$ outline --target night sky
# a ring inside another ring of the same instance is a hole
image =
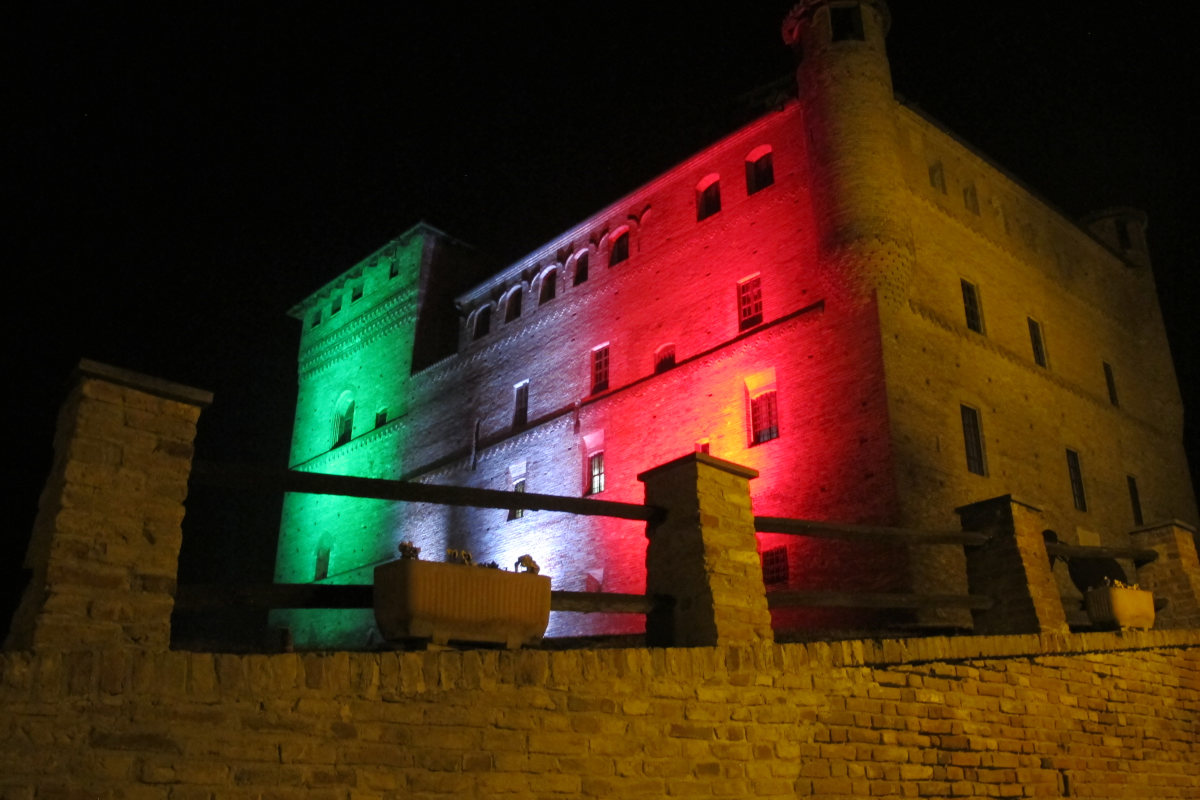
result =
[[[10,266],[7,415],[17,446],[0,580],[13,586],[50,458],[54,418],[73,366],[82,356],[211,390],[216,400],[201,421],[198,455],[214,460],[285,464],[294,395],[299,324],[284,314],[293,304],[417,221],[426,221],[494,256],[501,267],[727,132],[747,93],[789,72],[792,58],[780,40],[779,23],[790,3],[633,3],[616,0],[601,4],[569,2],[329,5],[302,14],[283,3],[23,4],[5,23]],[[1145,208],[1160,295],[1191,419],[1200,417],[1200,358],[1193,351],[1197,328],[1196,223],[1186,215],[1194,203],[1197,71],[1193,39],[1171,4],[1135,3],[1103,9],[1092,3],[935,4],[895,0],[889,48],[897,91],[1071,216],[1118,204]],[[269,579],[279,499],[249,496],[207,511],[200,496],[186,526],[184,579],[239,575]],[[1188,430],[1193,465],[1200,459],[1200,424]]]

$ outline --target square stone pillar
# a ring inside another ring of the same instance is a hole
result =
[[[638,475],[645,486],[646,504],[666,509],[665,518],[647,526],[647,594],[673,596],[674,606],[647,615],[647,641],[653,646],[709,646],[773,641],[749,492],[749,480],[758,476],[758,472],[705,454],[693,453]]]
[[[1053,575],[1043,536],[1044,527],[1040,509],[1006,495],[957,508],[963,530],[990,534],[991,540],[985,545],[966,548],[969,593],[989,596],[994,603],[991,609],[973,612],[975,632],[979,634],[1007,634],[1038,633],[1065,634],[1069,631],[1059,591]]]
[[[85,360],[77,367],[74,386],[58,415],[54,461],[41,499],[24,565],[33,573],[12,623],[5,649],[60,650],[101,647],[131,647],[153,650],[168,650],[187,484],[193,456],[193,442],[200,409],[212,402],[210,393]]]
[[[1156,616],[1154,628],[1189,628],[1200,627],[1200,560],[1197,555],[1195,529],[1177,520],[1131,531],[1131,542],[1135,547],[1156,550],[1158,559],[1138,567],[1136,581],[1141,588],[1153,591],[1156,599],[1164,598],[1169,602]]]

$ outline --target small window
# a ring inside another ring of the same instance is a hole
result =
[[[967,468],[969,472],[982,476],[986,475],[986,464],[980,417],[978,410],[969,406],[960,405],[961,417]]]
[[[589,454],[587,463],[588,471],[587,485],[585,493],[589,495],[597,494],[605,490],[605,463],[603,451],[597,451]]]
[[[1115,406],[1119,406],[1119,402],[1113,369],[1111,365],[1107,362],[1102,362],[1108,395],[1111,405]]]
[[[396,278],[399,274],[399,259],[394,257],[389,260],[389,279]]]
[[[557,269],[552,269],[543,274],[540,286],[539,295],[539,305],[543,304],[555,298],[556,294],[557,273]]]
[[[573,285],[580,285],[588,280],[588,270],[589,258],[588,253],[584,250],[575,260],[574,268]]]
[[[491,309],[490,305],[481,308],[477,311],[474,317],[472,331],[472,339],[477,340],[488,334],[490,330]]]
[[[321,312],[318,308],[313,314],[311,318],[310,327],[315,328],[320,324],[321,320]]]
[[[314,581],[320,581],[324,580],[328,577],[331,554],[331,548],[327,546],[322,546],[317,550],[314,574]]]
[[[978,216],[980,212],[976,187],[972,184],[969,184],[963,188],[963,197],[964,207],[973,214]]]
[[[354,401],[352,395],[346,391],[339,399],[335,409],[333,422],[334,426],[334,447],[342,446],[351,440],[353,433]]]
[[[656,374],[665,372],[671,369],[676,365],[675,346],[672,344],[666,344],[657,349],[654,355],[654,371]]]
[[[773,389],[752,397],[750,402],[751,412],[751,445],[757,445],[778,438],[779,434],[778,419],[776,399],[776,393]]]
[[[513,428],[516,429],[526,426],[528,419],[528,410],[529,382],[526,381],[519,384],[514,387],[514,397]]]
[[[760,277],[756,275],[738,282],[737,292],[739,330],[743,331],[762,323],[763,318],[762,295]]]
[[[858,4],[846,6],[830,6],[831,39],[835,42],[839,41],[856,40],[860,41],[864,39],[863,22],[860,8]]]
[[[591,393],[594,394],[605,391],[609,388],[609,346],[606,344],[591,350]]]
[[[745,167],[747,191],[748,195],[753,194],[769,186],[773,185],[774,181],[773,166],[773,156],[770,146],[764,145],[750,152],[746,158]]]
[[[1087,504],[1079,456],[1077,452],[1068,448],[1066,454],[1068,470],[1074,506],[1078,511],[1087,511]]]
[[[1131,475],[1127,475],[1127,484],[1131,505],[1133,521],[1136,526],[1142,526],[1144,522],[1137,482],[1135,477]]]
[[[526,479],[523,477],[512,480],[511,491],[523,494],[526,492]],[[523,518],[526,509],[510,509],[507,518],[510,521]]]
[[[1031,318],[1027,319],[1033,357],[1035,362],[1038,366],[1047,367],[1047,356],[1040,323]]]
[[[610,267],[625,261],[629,258],[629,230],[622,230],[613,240],[610,253],[609,264]]]
[[[946,194],[946,186],[943,164],[939,161],[928,166],[929,181],[931,186],[939,191],[943,194]]]
[[[518,287],[509,293],[505,305],[505,323],[516,321],[521,316],[522,308],[522,290]]]
[[[357,284],[352,287],[351,301],[352,303],[362,298],[364,294],[364,288],[362,284]]]
[[[696,189],[697,221],[702,220],[715,214],[721,210],[720,182],[717,174],[713,173],[701,180]]]
[[[963,279],[961,283],[966,325],[970,330],[982,334],[984,329],[978,290],[975,284]]]
[[[788,551],[786,546],[781,546],[762,551],[762,568],[764,584],[769,585],[787,584],[789,580]]]
[[[342,298],[340,295],[332,298],[331,309],[331,316],[339,313],[342,307]]]
[[[385,425],[387,421],[387,409],[380,409],[375,416],[375,427],[379,428]]]

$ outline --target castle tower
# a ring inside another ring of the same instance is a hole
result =
[[[913,258],[912,236],[907,217],[897,206],[903,194],[903,182],[894,109],[895,102],[884,42],[891,18],[883,0],[848,3],[828,0],[801,0],[783,20],[783,37],[797,55],[797,80],[808,142],[814,207],[828,292],[833,296],[861,300],[876,292],[881,299],[897,302],[904,299]]]

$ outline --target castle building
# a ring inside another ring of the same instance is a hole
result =
[[[890,17],[883,1],[803,0],[787,16],[783,38],[797,53],[797,96],[599,211],[502,270],[489,274],[472,248],[427,225],[417,224],[293,307],[303,327],[291,467],[298,470],[642,502],[638,473],[697,449],[760,471],[752,486],[755,514],[955,531],[959,506],[1007,493],[1038,508],[1060,541],[1127,546],[1129,531],[1157,521],[1198,519],[1182,442],[1182,406],[1156,296],[1140,212],[1116,208],[1073,223],[976,151],[894,97],[884,43]],[[449,547],[507,566],[530,553],[559,590],[643,591],[645,526],[607,518],[291,495],[285,499],[276,568],[278,582],[370,583],[373,566],[396,557],[397,543],[409,540],[436,560]],[[962,548],[869,546],[763,534],[760,543],[768,585],[818,589],[962,591]],[[370,612],[277,612],[300,643],[350,645],[368,639]],[[869,624],[847,612],[795,611],[788,625]],[[583,621],[553,618],[550,633],[624,630],[629,621]],[[969,624],[951,613],[935,623]]]

